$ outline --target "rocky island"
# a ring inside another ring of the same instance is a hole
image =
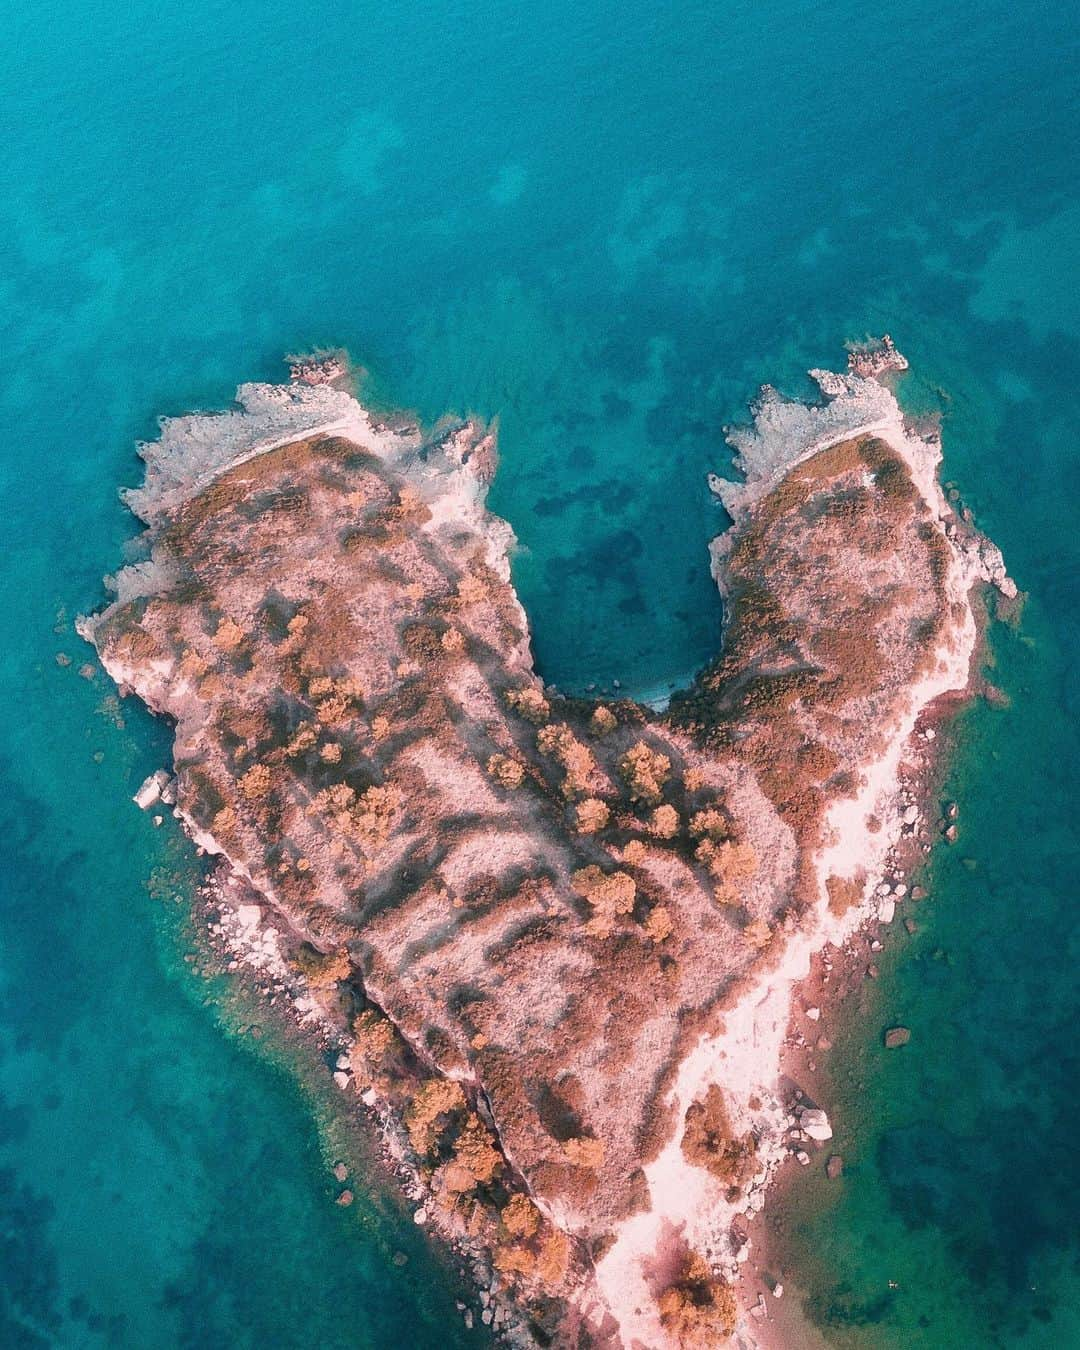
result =
[[[482,1319],[514,1346],[705,1347],[757,1332],[734,1287],[747,1246],[741,1219],[762,1209],[765,1186],[786,1157],[831,1137],[826,1111],[809,1105],[794,1116],[778,1080],[794,990],[815,953],[880,913],[882,875],[921,812],[904,783],[929,755],[933,709],[967,690],[978,634],[976,591],[985,582],[1015,596],[998,552],[953,510],[938,484],[938,436],[907,425],[885,379],[906,365],[891,342],[850,360],[846,374],[814,372],[823,401],[805,406],[763,388],[749,424],[729,431],[741,481],[709,480],[733,523],[710,547],[726,618],[714,662],[661,712],[626,699],[590,702],[549,691],[532,668],[528,622],[510,581],[511,528],[484,507],[496,460],[495,433],[476,422],[448,422],[428,432],[402,419],[378,420],[350,392],[346,365],[296,358],[288,385],[242,385],[234,411],[164,420],[159,441],[141,447],[146,482],[125,497],[145,525],[145,558],[112,577],[113,602],[79,626],[118,685],[175,725],[174,766],[140,790],[143,806],[165,799],[214,863],[212,925],[235,962],[265,973],[324,1047],[343,1110],[371,1116],[422,1223],[464,1256],[484,1290]]]

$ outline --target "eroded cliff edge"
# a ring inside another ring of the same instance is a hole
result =
[[[982,580],[1014,592],[996,551],[955,516],[937,486],[938,444],[906,427],[891,392],[855,361],[845,376],[816,372],[824,402],[808,408],[763,390],[752,426],[732,434],[743,482],[714,484],[734,522],[711,548],[727,616],[716,662],[662,715],[628,701],[595,704],[553,696],[532,672],[527,621],[509,580],[510,528],[483,507],[496,456],[494,432],[473,422],[435,429],[378,423],[317,364],[286,386],[242,386],[235,412],[165,421],[160,441],[141,447],[147,479],[126,498],[146,524],[147,560],[117,574],[115,602],[80,625],[116,682],[175,723],[176,807],[195,841],[221,859],[220,896],[242,949],[270,945],[296,1003],[333,1046],[344,1109],[374,1112],[422,1204],[422,1218],[496,1274],[500,1332],[521,1344],[712,1345],[734,1326],[732,1219],[751,1206],[786,1151],[790,1120],[775,1083],[791,991],[812,950],[861,922],[899,826],[897,769],[921,714],[941,695],[966,688],[977,633],[971,591]]]

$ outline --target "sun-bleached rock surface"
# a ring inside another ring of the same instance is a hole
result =
[[[873,377],[815,372],[824,402],[808,407],[763,389],[751,425],[730,432],[743,482],[711,482],[735,522],[712,546],[712,566],[726,602],[716,661],[662,715],[627,700],[591,703],[547,691],[532,669],[527,621],[510,580],[511,529],[483,505],[497,455],[493,431],[473,421],[421,429],[371,417],[331,370],[298,360],[289,385],[242,385],[234,411],[163,420],[161,440],[141,448],[147,480],[125,498],[147,525],[147,558],[116,575],[114,603],[80,623],[114,680],[175,724],[176,808],[194,840],[215,855],[246,916],[232,925],[239,954],[265,923],[296,999],[334,1040],[342,1109],[370,1112],[414,1178],[424,1221],[500,1283],[499,1331],[515,1344],[714,1345],[736,1326],[730,1231],[783,1156],[790,1123],[777,1095],[780,1043],[807,954],[869,913],[884,853],[902,822],[895,799],[898,760],[921,712],[941,694],[966,687],[976,632],[970,592],[982,580],[1010,589],[999,554],[955,516],[936,484],[940,447],[906,428],[893,394]],[[809,1139],[831,1137],[822,1110],[803,1119]]]

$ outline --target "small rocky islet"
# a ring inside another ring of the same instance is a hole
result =
[[[904,892],[881,879],[920,809],[902,786],[902,761],[930,757],[932,709],[966,692],[978,635],[975,592],[986,583],[1015,598],[999,553],[941,493],[937,433],[907,426],[887,381],[907,363],[889,340],[852,352],[846,373],[814,372],[823,401],[805,406],[763,387],[749,425],[728,431],[741,481],[709,480],[733,522],[709,550],[726,617],[715,660],[662,711],[628,699],[582,700],[547,689],[533,668],[527,619],[511,583],[512,530],[484,506],[498,457],[494,431],[478,422],[447,421],[428,433],[406,419],[377,420],[354,398],[344,358],[293,358],[288,384],[241,386],[235,411],[164,420],[160,441],[141,446],[146,481],[125,497],[146,527],[144,557],[109,579],[116,598],[79,625],[116,684],[174,725],[173,769],[151,777],[135,798],[144,809],[168,804],[209,856],[214,934],[236,969],[254,970],[287,994],[295,1019],[324,1042],[343,1111],[370,1116],[423,1225],[463,1255],[484,1293],[478,1315],[510,1345],[711,1346],[763,1314],[734,1293],[749,1247],[745,1229],[780,1163],[832,1138],[826,1109],[785,1101],[778,1082],[795,986],[827,943],[838,944]],[[344,1163],[334,1170],[340,1206],[353,1200]],[[889,1027],[884,1045],[902,1046],[908,1029]]]

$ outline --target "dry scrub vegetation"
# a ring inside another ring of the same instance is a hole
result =
[[[737,1194],[751,1179],[756,1169],[757,1141],[750,1132],[736,1138],[732,1129],[720,1088],[713,1083],[709,1088],[703,1101],[696,1101],[686,1110],[682,1143],[683,1153],[691,1163],[704,1168],[721,1181],[733,1194]]]
[[[734,1291],[729,1285],[713,1277],[706,1262],[698,1253],[688,1252],[682,1262],[677,1277],[660,1295],[658,1303],[662,1325],[679,1350],[709,1350],[729,1339],[735,1329],[738,1310]]]

